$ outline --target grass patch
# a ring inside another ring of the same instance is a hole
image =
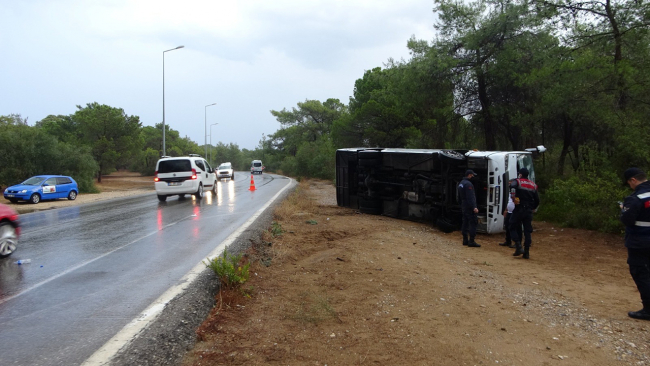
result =
[[[273,221],[270,229],[269,230],[269,231],[274,238],[279,236],[283,234],[285,232],[284,231],[280,223],[276,221]]]
[[[309,182],[308,180],[303,180],[298,185],[294,192],[278,207],[274,213],[276,220],[281,221],[289,218],[293,216],[297,213],[313,213],[317,211],[317,205],[313,199],[308,196]]]
[[[302,292],[299,296],[299,302],[294,313],[290,318],[301,323],[317,324],[329,319],[338,319],[338,315],[329,302],[329,299],[325,296],[309,292]]]

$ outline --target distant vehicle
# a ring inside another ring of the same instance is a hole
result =
[[[192,194],[198,199],[202,199],[204,195],[204,190],[212,190],[212,194],[216,196],[216,174],[205,159],[196,154],[190,154],[189,156],[181,157],[164,157],[158,160],[154,177],[155,187],[159,201],[164,202],[168,196],[177,195],[182,198],[187,194]]]
[[[4,197],[13,203],[20,201],[18,200],[28,201],[34,204],[38,203],[42,200],[48,200],[62,198],[66,198],[70,200],[75,200],[79,191],[77,183],[70,176],[50,175],[41,175],[32,177],[17,185],[11,186],[5,189],[4,193]]]
[[[234,180],[234,171],[230,162],[225,162],[220,165],[217,170],[217,179],[219,180],[222,178],[228,178]]]
[[[473,169],[478,175],[473,179],[479,212],[477,231],[485,233],[498,233],[504,230],[503,210],[507,206],[509,180],[517,178],[519,168],[529,169],[529,179],[536,180],[532,157],[533,152],[543,153],[546,149],[542,146],[524,151],[484,151],[450,150],[400,149],[378,148],[374,149],[358,148],[341,149],[336,151],[336,192],[338,205],[358,209],[361,213],[380,214],[396,218],[427,222],[437,225],[445,233],[461,228],[462,212],[457,196],[457,187],[467,169]]]
[[[253,160],[251,164],[251,174],[262,174],[265,167],[263,165],[261,160]]]
[[[0,258],[10,256],[16,249],[19,235],[21,230],[17,212],[9,206],[0,203]]]

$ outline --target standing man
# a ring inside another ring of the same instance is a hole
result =
[[[510,248],[515,248],[515,246],[512,242],[510,232],[510,219],[515,206],[514,202],[511,196],[509,194],[508,198],[508,202],[507,207],[503,214],[504,216],[505,236],[505,240],[503,243],[499,243],[500,246],[506,246]],[[517,229],[520,238],[522,234],[522,229],[520,225]]]
[[[515,243],[516,252],[512,256],[518,256],[523,254],[523,259],[529,259],[529,249],[532,243],[531,235],[533,230],[532,225],[533,213],[539,205],[539,197],[536,184],[528,179],[529,171],[525,168],[521,168],[518,173],[518,178],[514,180],[510,183],[510,193],[514,203],[515,207],[510,218],[510,234],[512,239]],[[522,226],[522,224],[525,238],[523,252],[521,242],[521,231],[516,229]]]
[[[620,221],[626,226],[625,237],[625,245],[628,250],[628,263],[631,275],[639,291],[643,306],[641,310],[628,312],[629,317],[645,320],[650,320],[650,184],[647,180],[646,173],[637,168],[629,168],[624,173],[625,182],[635,191],[627,197],[621,207]]]
[[[458,192],[459,202],[462,208],[462,225],[461,230],[463,238],[463,245],[467,245],[469,247],[480,247],[480,245],[475,242],[476,228],[478,221],[477,215],[478,211],[474,187],[470,180],[477,175],[473,170],[467,170],[463,179],[458,186]]]

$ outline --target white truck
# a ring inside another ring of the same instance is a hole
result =
[[[511,179],[517,178],[517,171],[524,166],[530,171],[529,179],[535,181],[535,172],[533,164],[533,154],[545,152],[544,145],[524,151],[497,151],[377,148],[349,148],[336,150],[336,193],[338,206],[356,208],[361,212],[436,224],[442,231],[449,232],[459,229],[462,221],[462,212],[457,197],[457,187],[467,169],[472,169],[479,175],[473,179],[479,211],[477,231],[484,233],[497,233],[505,231],[503,213],[508,201],[508,186]]]

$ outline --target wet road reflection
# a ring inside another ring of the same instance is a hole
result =
[[[287,185],[288,180],[273,179],[270,175],[256,176],[257,191],[249,192],[249,177],[242,173],[239,180],[218,182],[216,197],[207,191],[202,201],[188,195],[182,199],[171,197],[165,202],[159,202],[154,193],[120,200],[107,201],[70,208],[38,212],[22,215],[23,230],[17,251],[10,257],[0,260],[0,363],[24,365],[74,365],[82,362],[198,263],[214,248],[245,222],[276,193]],[[19,266],[13,262],[21,259],[32,259],[31,264]]]

